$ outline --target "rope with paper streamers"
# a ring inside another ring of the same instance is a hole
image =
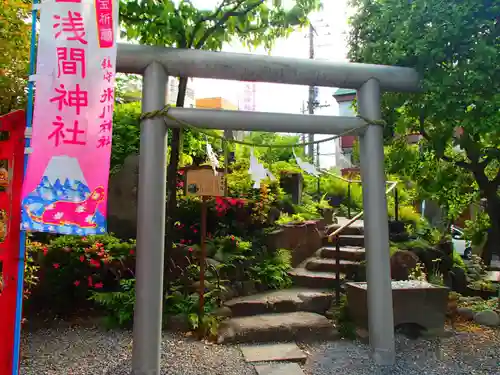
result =
[[[385,126],[386,122],[383,120],[371,120],[357,114],[357,117],[365,121],[366,124],[349,130],[337,135],[325,139],[308,142],[291,144],[256,144],[251,142],[241,141],[233,139],[232,140],[224,138],[223,136],[208,130],[201,129],[183,120],[178,119],[168,113],[169,109],[172,108],[169,104],[163,108],[164,109],[142,113],[139,119],[141,120],[150,119],[161,117],[166,117],[180,125],[203,134],[208,137],[215,138],[224,141],[251,147],[268,148],[286,148],[303,147],[308,145],[317,144],[334,140],[364,128],[371,124]]]

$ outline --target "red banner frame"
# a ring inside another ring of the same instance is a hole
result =
[[[21,205],[21,197],[24,169],[24,157],[26,116],[24,111],[19,110],[0,117],[0,132],[8,132],[8,139],[0,142],[0,160],[8,160],[9,183],[5,190],[0,192],[0,210],[6,211],[7,221],[4,242],[0,242],[0,256],[2,283],[0,294],[0,375],[11,375],[15,366],[20,364],[13,364],[16,315],[16,300],[18,292],[18,277],[20,239]]]

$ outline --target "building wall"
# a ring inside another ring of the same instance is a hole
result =
[[[238,106],[225,99],[221,97],[214,97],[212,98],[204,98],[196,99],[195,104],[196,108],[205,109],[232,110],[238,110]],[[233,131],[232,134],[225,130],[224,136],[227,138],[233,138],[238,140],[242,140],[244,133],[243,131]]]
[[[215,97],[213,98],[204,98],[196,99],[195,103],[196,107],[196,108],[209,109],[235,110],[238,110],[238,106],[237,106],[225,99],[221,97]]]
[[[354,142],[356,138],[355,136],[346,135],[340,138],[338,144],[338,150],[341,150],[336,156],[337,165],[341,168],[347,168],[351,166],[353,162],[352,157],[352,151]],[[339,116],[345,116],[347,117],[356,116],[355,112],[352,105],[354,99],[354,95],[349,95],[345,97],[335,97],[338,103],[339,109]]]
[[[168,79],[167,94],[167,103],[170,105],[175,105],[177,100],[179,80],[177,77],[171,77],[171,75]],[[189,78],[187,87],[186,92],[184,107],[191,108],[195,107],[195,92],[193,86],[193,80]]]

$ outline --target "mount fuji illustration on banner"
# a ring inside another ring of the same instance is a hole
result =
[[[99,186],[90,191],[77,159],[66,156],[54,156],[50,160],[37,187],[24,197],[22,204],[22,229],[63,234],[86,235],[102,234],[106,232],[106,217],[101,213],[102,205],[106,203],[106,191],[104,187]]]

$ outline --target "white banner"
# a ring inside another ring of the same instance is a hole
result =
[[[118,32],[118,0],[51,0],[43,1],[40,7],[41,12],[37,59],[37,70],[35,76],[35,99],[33,121],[32,148],[23,189],[23,229],[66,234],[97,234],[106,232],[107,186],[108,182],[111,146],[116,53],[116,40]]]

